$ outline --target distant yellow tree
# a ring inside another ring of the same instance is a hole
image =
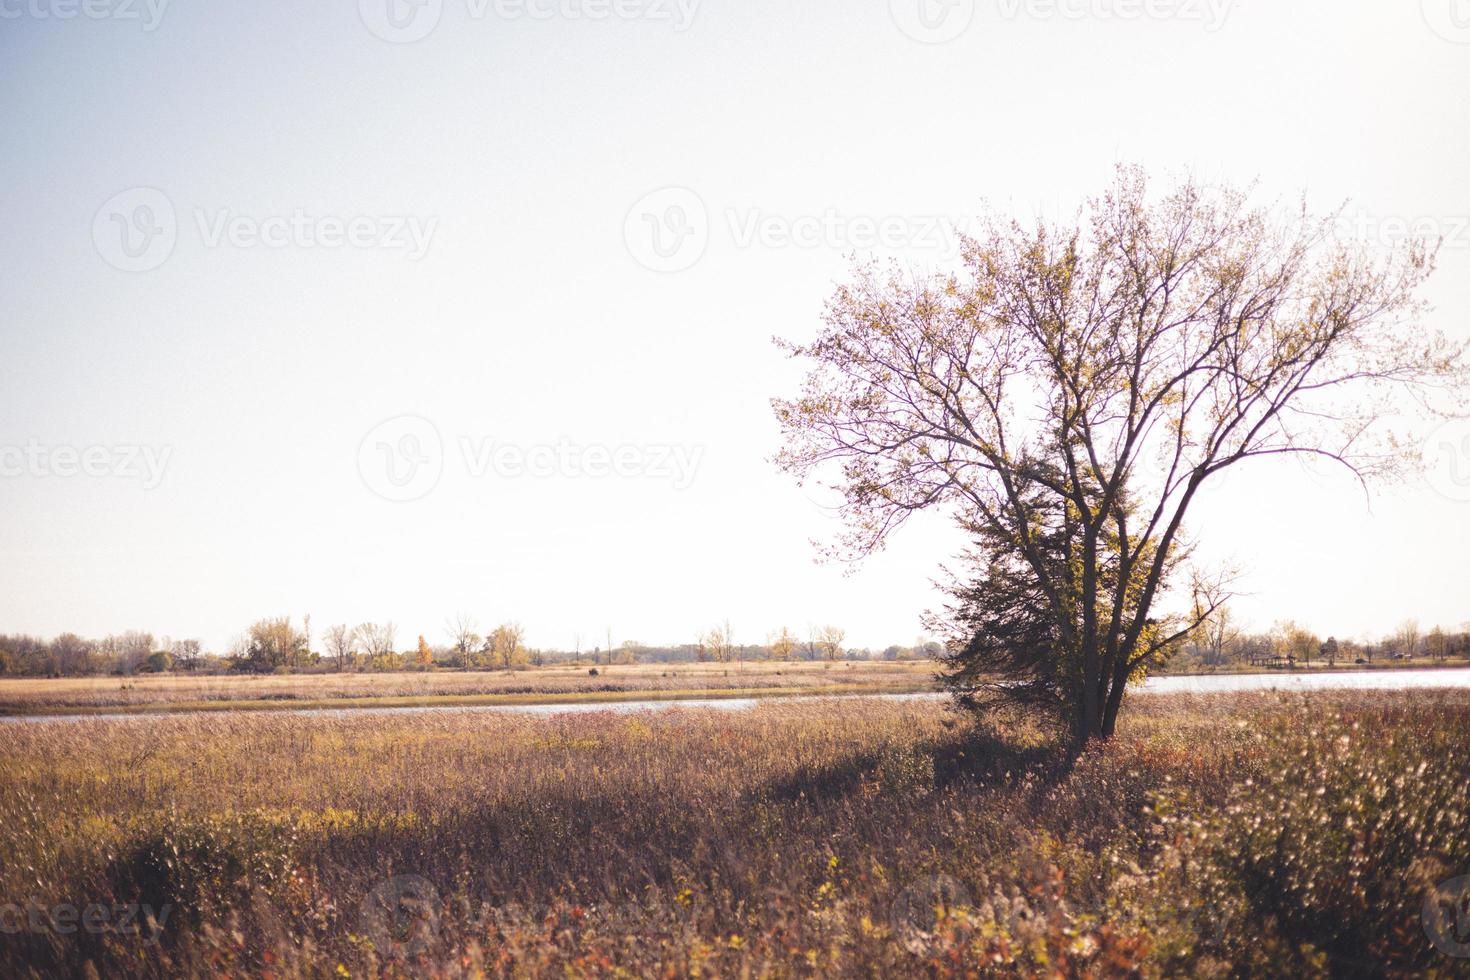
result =
[[[734,656],[733,632],[729,621],[725,620],[708,631],[700,640],[701,647],[707,651],[710,658],[721,663],[728,663]]]
[[[1437,662],[1443,662],[1447,655],[1448,649],[1448,640],[1447,635],[1441,627],[1437,626],[1430,631],[1425,640],[1425,650]]]
[[[380,669],[396,667],[399,658],[394,652],[396,627],[392,622],[382,624],[372,623],[362,623],[353,632],[353,644],[361,651],[369,666],[375,669]]]
[[[507,623],[497,626],[485,642],[491,657],[492,666],[497,666],[509,669],[525,661],[525,650],[523,646],[524,630],[518,623]]]
[[[791,660],[796,647],[796,639],[784,625],[779,633],[770,639],[769,644],[771,655],[775,660],[782,661]]]
[[[1278,655],[1293,657],[1299,662],[1310,663],[1314,655],[1319,654],[1322,643],[1318,636],[1293,621],[1287,621],[1277,625],[1274,641]]]
[[[418,665],[423,666],[430,666],[433,662],[433,653],[424,636],[421,634],[418,638],[417,655],[416,660]]]
[[[305,658],[308,640],[306,634],[294,628],[289,616],[259,620],[249,628],[248,636],[242,653],[238,658],[244,666],[253,671],[262,672],[294,668]]]

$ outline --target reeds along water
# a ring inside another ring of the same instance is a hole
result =
[[[744,663],[647,663],[596,667],[596,675],[585,665],[508,670],[357,672],[319,672],[304,674],[167,674],[103,675],[69,678],[0,678],[0,713],[78,708],[127,707],[205,702],[236,702],[307,703],[336,699],[406,698],[494,695],[595,695],[647,691],[656,696],[683,691],[772,690],[797,689],[820,691],[835,688],[857,690],[912,689],[931,685],[935,669],[933,662],[793,662],[755,661]]]

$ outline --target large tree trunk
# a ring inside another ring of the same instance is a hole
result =
[[[1119,652],[1113,680],[1113,685],[1103,711],[1100,735],[1104,738],[1112,738],[1115,732],[1117,720],[1126,690],[1129,672],[1127,666],[1131,659],[1131,651],[1125,648]]]
[[[1079,743],[1085,742],[1100,733],[1101,708],[1096,684],[1089,678],[1084,685],[1083,700],[1079,714],[1077,735]]]
[[[1100,735],[1105,739],[1111,739],[1115,733],[1117,719],[1121,706],[1124,686],[1119,684],[1109,698],[1103,712]]]
[[[1083,685],[1084,690],[1082,699],[1075,707],[1072,741],[1072,750],[1074,754],[1082,752],[1090,743],[1102,736],[1103,700],[1098,689],[1100,680],[1094,675],[1086,678]]]
[[[1113,677],[1100,676],[1086,684],[1086,694],[1074,713],[1072,731],[1072,748],[1074,753],[1079,753],[1094,741],[1110,739],[1114,736],[1127,681],[1127,671],[1122,665],[1113,670]],[[1119,657],[1119,664],[1126,664],[1127,657]]]

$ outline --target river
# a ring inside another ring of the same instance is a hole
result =
[[[1165,676],[1150,677],[1137,691],[1141,693],[1222,693],[1267,690],[1301,691],[1318,690],[1391,690],[1415,688],[1470,688],[1470,668],[1411,669]],[[828,699],[813,695],[798,695],[773,698],[714,698],[670,701],[654,699],[617,702],[373,707],[318,709],[277,709],[282,713],[315,716],[338,716],[380,714],[410,714],[451,711],[506,712],[544,716],[604,711],[623,713],[651,710],[706,708],[735,711],[750,709],[765,700],[794,703]],[[61,714],[2,717],[0,723],[49,723],[86,720],[118,720],[220,713],[214,712],[130,712]],[[846,695],[840,697],[898,700],[927,700],[947,697],[939,693]]]

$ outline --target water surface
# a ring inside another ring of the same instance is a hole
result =
[[[1470,668],[1408,669],[1307,672],[1281,672],[1150,677],[1137,691],[1141,693],[1221,693],[1272,690],[1297,691],[1342,689],[1349,690],[1394,690],[1416,688],[1470,688]],[[283,708],[261,713],[335,717],[380,714],[415,714],[445,712],[493,712],[527,714],[540,717],[593,712],[623,713],[708,708],[732,711],[747,710],[766,700],[786,704],[849,698],[881,700],[939,700],[947,694],[919,693],[820,696],[808,695],[672,700],[648,699],[631,701],[485,705],[369,706],[323,709]],[[0,717],[0,723],[48,723],[87,720],[123,720],[222,714],[219,710],[203,712],[110,712]]]

